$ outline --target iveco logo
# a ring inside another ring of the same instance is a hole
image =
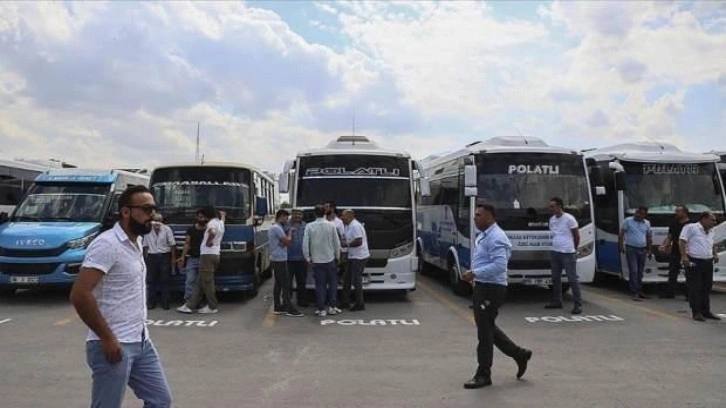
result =
[[[42,246],[46,243],[44,239],[18,239],[20,240],[16,240],[16,245],[19,246]]]

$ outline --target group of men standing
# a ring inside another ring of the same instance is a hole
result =
[[[273,313],[297,317],[303,315],[292,303],[291,285],[294,279],[296,285],[297,307],[307,307],[306,285],[309,267],[312,269],[315,285],[316,316],[336,315],[346,308],[356,311],[365,309],[362,286],[364,269],[369,255],[366,232],[362,224],[355,219],[354,210],[345,210],[338,218],[334,202],[327,202],[314,207],[315,222],[306,223],[302,220],[303,212],[298,209],[292,209],[292,219],[288,210],[280,209],[275,216],[275,225],[269,229],[270,255],[274,279],[273,296]],[[343,264],[343,279],[342,302],[338,303],[337,297],[339,268]],[[355,302],[351,307],[350,302],[351,283],[355,288]]]

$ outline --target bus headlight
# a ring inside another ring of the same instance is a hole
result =
[[[409,243],[395,248],[390,251],[390,258],[395,258],[404,256],[410,254],[413,250],[413,243]]]
[[[68,241],[67,246],[70,249],[86,248],[98,234],[98,232],[92,234],[85,237]]]
[[[592,254],[594,249],[594,242],[590,242],[590,243],[580,247],[577,252],[577,256],[578,258],[582,258],[588,256]]]

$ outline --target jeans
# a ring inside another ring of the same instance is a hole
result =
[[[170,297],[171,263],[171,253],[160,253],[158,254],[148,254],[146,261],[147,269],[147,283],[149,287],[148,294],[148,305],[155,306],[160,299],[162,305],[168,306]]]
[[[686,278],[689,291],[689,302],[693,314],[701,314],[705,316],[711,314],[710,303],[710,291],[712,290],[714,265],[712,260],[702,260],[691,258],[691,262],[695,265],[686,269]]]
[[[288,260],[288,270],[290,282],[290,288],[292,288],[292,281],[295,280],[296,286],[297,305],[302,306],[307,305],[307,294],[306,287],[308,272],[308,263],[304,260]]]
[[[515,344],[495,323],[499,309],[502,305],[506,297],[507,290],[506,286],[491,284],[484,284],[476,282],[474,289],[473,297],[474,307],[474,313],[477,329],[478,343],[477,350],[478,368],[475,375],[491,379],[491,370],[493,359],[493,347],[495,346],[506,355],[515,359],[523,354],[524,350]]]
[[[342,305],[349,305],[350,301],[351,283],[355,288],[355,305],[360,306],[364,305],[362,282],[362,276],[368,259],[354,259],[348,258],[345,267],[343,275],[342,298]]]
[[[636,295],[642,292],[642,282],[646,257],[646,248],[641,248],[630,246],[626,246],[625,250],[626,252],[626,256],[629,272],[629,286],[631,294]]]
[[[573,298],[575,307],[582,307],[582,301],[577,272],[576,267],[577,264],[576,253],[566,253],[551,251],[550,255],[553,290],[553,303],[558,304],[562,304],[562,271],[564,268],[569,283],[572,289]]]
[[[159,357],[151,340],[147,339],[142,342],[130,343],[122,343],[122,360],[115,364],[109,363],[105,358],[100,341],[96,340],[86,342],[86,349],[87,363],[92,371],[92,387],[91,408],[120,408],[123,402],[127,384],[132,389],[137,397],[143,401],[145,408],[154,408],[171,407],[172,401],[171,392],[162,366]]]
[[[318,311],[325,310],[325,306],[333,307],[337,307],[337,293],[338,271],[337,263],[334,261],[327,263],[319,263],[313,264],[313,268],[315,281],[316,305]]]
[[[271,265],[274,277],[273,294],[273,303],[275,311],[291,311],[292,307],[291,306],[290,283],[287,266],[287,261],[272,261]]]
[[[199,272],[199,258],[193,257],[188,257],[186,261],[185,274],[185,286],[184,299],[188,301],[191,297],[195,288]]]

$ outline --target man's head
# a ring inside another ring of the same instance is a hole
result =
[[[205,215],[203,210],[202,209],[198,209],[196,213],[196,220],[199,225],[205,225],[208,221],[207,217]]]
[[[347,209],[342,212],[341,218],[344,224],[347,225],[355,219],[355,214],[353,210],[351,209]]]
[[[648,213],[648,208],[644,206],[638,206],[634,214],[636,219],[644,219],[647,217]]]
[[[689,216],[689,211],[686,205],[682,204],[678,204],[675,208],[675,214],[677,218],[682,219],[687,219]]]
[[[324,210],[326,215],[331,215],[336,213],[337,209],[335,202],[331,200],[329,200],[323,202]]]
[[[163,222],[163,218],[161,214],[157,212],[152,217],[152,227],[156,230],[158,231],[160,229]]]
[[[302,222],[303,214],[302,210],[298,209],[293,209],[291,213],[291,221],[294,223],[300,223]]]
[[[314,210],[314,214],[316,218],[320,218],[325,216],[326,215],[324,206],[323,204],[319,204],[315,206]]]
[[[700,222],[706,231],[707,231],[714,227],[716,223],[716,219],[714,215],[709,211],[705,211],[701,213],[700,218]]]
[[[119,223],[126,231],[138,236],[146,234],[151,231],[151,222],[156,210],[156,205],[153,197],[148,188],[142,185],[135,185],[127,188],[119,197]]]
[[[481,230],[485,230],[496,222],[496,210],[494,206],[490,204],[479,204],[476,209],[474,221],[477,229]]]
[[[214,218],[217,218],[217,209],[212,206],[206,206],[200,209],[200,210],[204,216],[207,220],[208,221]]]
[[[554,197],[550,199],[549,204],[549,208],[553,215],[560,215],[564,212],[563,211],[564,204],[562,199],[558,197]]]
[[[275,218],[276,222],[282,224],[287,222],[289,215],[290,215],[288,211],[284,209],[281,209],[276,212]]]

